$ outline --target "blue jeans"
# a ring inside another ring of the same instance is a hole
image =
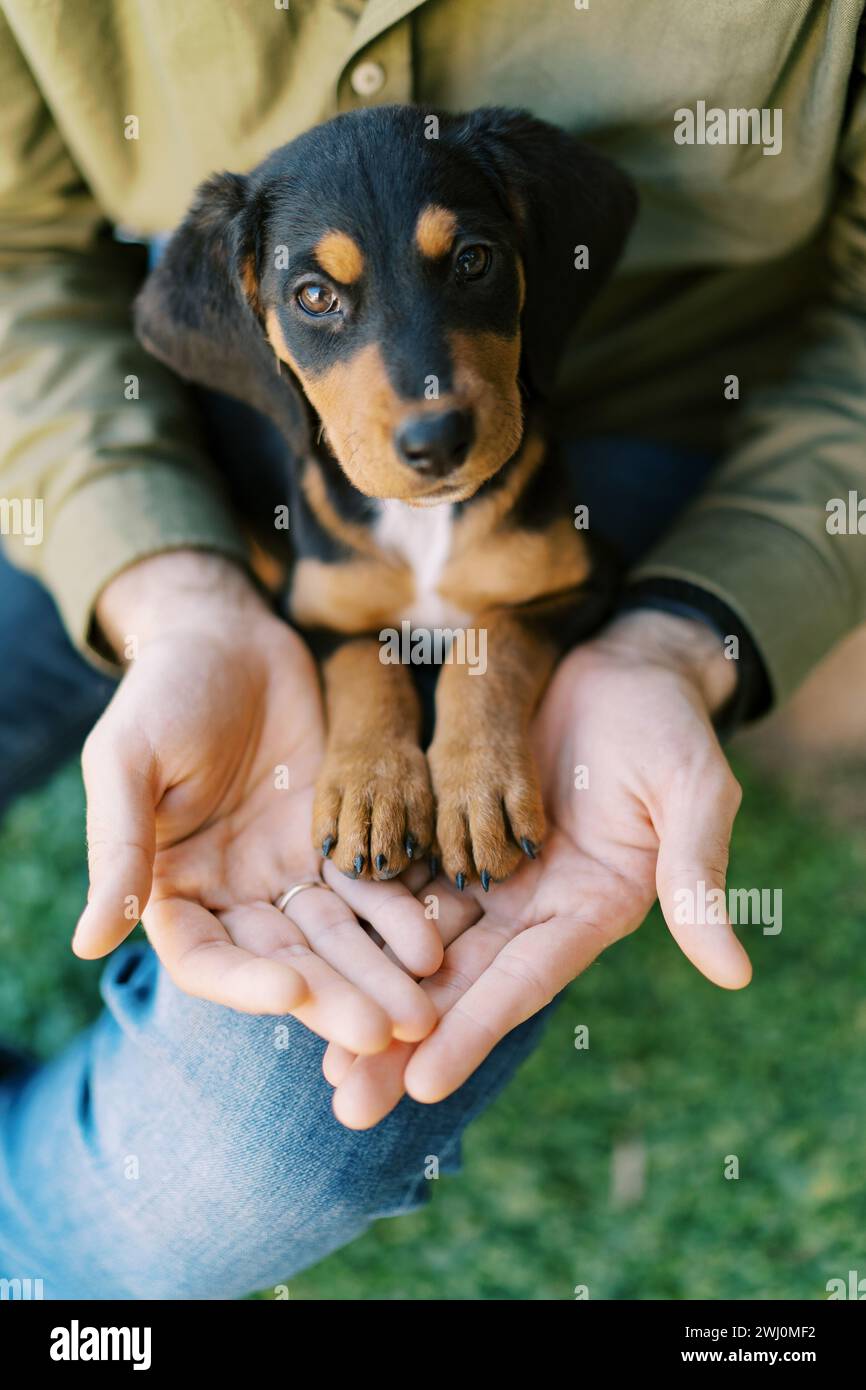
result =
[[[320,1073],[324,1043],[289,1018],[286,1046],[279,1046],[274,1019],[251,1017],[184,995],[174,987],[147,946],[134,943],[113,954],[102,976],[103,1014],[59,1057],[43,1066],[9,1059],[0,1081],[0,1278],[42,1279],[46,1298],[227,1298],[280,1282],[360,1235],[373,1221],[417,1208],[430,1192],[424,1166],[436,1155],[442,1172],[458,1168],[463,1130],[497,1095],[541,1036],[543,1013],[512,1032],[455,1095],[429,1107],[406,1099],[372,1131],[356,1134],[341,1127],[330,1113],[331,1090]],[[111,682],[92,671],[70,647],[48,594],[0,559],[0,650],[17,654],[0,687],[0,809],[74,753],[111,694]],[[639,442],[608,439],[573,446],[575,501],[588,503],[595,533],[609,533],[629,560],[641,553],[703,482],[712,461]]]

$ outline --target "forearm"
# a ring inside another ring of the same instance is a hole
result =
[[[24,257],[16,272],[0,270],[0,292],[4,307],[0,346],[3,375],[0,387],[0,489],[5,497],[37,509],[42,529],[36,544],[25,535],[6,538],[10,560],[35,573],[54,595],[72,639],[91,657],[101,655],[90,643],[95,597],[115,575],[146,556],[178,548],[204,548],[243,558],[246,548],[198,441],[192,406],[182,385],[143,353],[133,340],[129,323],[129,304],[137,282],[120,253],[123,248],[108,246],[101,255],[54,259],[43,267]]]
[[[808,326],[792,325],[805,342],[795,367],[781,384],[744,400],[737,445],[720,466],[697,503],[682,516],[630,577],[645,586],[661,583],[693,585],[727,606],[754,641],[764,663],[773,700],[782,702],[835,643],[866,620],[866,521],[857,508],[866,497],[866,277],[850,274],[837,288],[835,299],[816,312]],[[866,265],[866,152],[858,236],[862,265]]]
[[[143,250],[118,244],[104,234],[104,214],[83,181],[6,22],[0,14],[0,83],[4,102],[0,118],[0,492],[6,504],[4,547],[12,562],[36,574],[53,593],[71,637],[92,660],[105,654],[90,646],[95,599],[114,577],[145,557],[165,551],[197,547],[244,559],[246,548],[209,467],[186,389],[135,342],[129,309],[145,269]]]
[[[188,629],[221,633],[234,624],[251,623],[270,614],[266,603],[243,567],[222,555],[182,549],[145,558],[119,574],[106,585],[96,601],[95,616],[99,637],[120,662],[132,660],[138,647],[168,632]]]

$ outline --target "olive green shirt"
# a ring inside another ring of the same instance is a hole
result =
[[[274,147],[335,112],[373,103],[410,101],[460,110],[487,103],[523,106],[593,142],[629,170],[641,193],[641,214],[620,272],[575,336],[556,388],[556,427],[571,434],[614,432],[724,450],[724,460],[707,489],[636,571],[636,577],[685,579],[723,600],[755,637],[776,697],[784,697],[836,640],[866,618],[866,515],[858,533],[855,506],[866,497],[866,29],[863,0],[430,0],[0,0],[0,492],[3,498],[43,499],[42,544],[7,535],[9,555],[49,585],[75,642],[87,649],[95,599],[112,576],[139,558],[182,545],[244,555],[244,545],[209,465],[184,386],[137,346],[129,309],[142,272],[140,251],[104,237],[105,220],[144,239],[178,223],[198,182],[216,169],[248,170]],[[827,525],[831,500],[845,498],[854,526]],[[765,111],[765,132],[728,111]]]

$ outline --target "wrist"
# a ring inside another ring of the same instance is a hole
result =
[[[223,630],[235,618],[244,623],[268,614],[267,606],[249,578],[238,564],[218,554],[192,550],[179,550],[148,557],[124,570],[106,585],[98,599],[95,610],[95,621],[105,642],[121,659],[130,657],[131,650],[173,631],[193,629],[199,631],[214,627]]]
[[[623,613],[612,621],[601,636],[601,640],[611,649],[643,662],[663,666],[684,676],[697,688],[710,715],[715,715],[733,696],[737,686],[736,662],[728,658],[722,638],[710,625],[697,619],[649,609],[639,609]]]

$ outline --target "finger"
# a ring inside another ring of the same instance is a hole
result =
[[[588,920],[558,917],[519,933],[503,947],[500,935],[498,945],[492,932],[481,950],[470,939],[483,929],[473,929],[448,949],[441,982],[436,976],[428,987],[439,1005],[448,1008],[435,1031],[419,1045],[406,1067],[405,1082],[407,1093],[420,1102],[434,1103],[451,1094],[471,1075],[507,1033],[540,1010],[603,951],[613,938]]]
[[[749,957],[733,931],[726,908],[725,884],[732,827],[740,804],[741,790],[722,755],[708,769],[705,764],[678,781],[655,826],[660,839],[655,886],[668,928],[689,960],[712,982],[724,988],[737,989],[748,985],[752,973]]]
[[[369,1071],[370,1058],[357,1058],[343,1049],[329,1047],[322,1062],[325,1078],[336,1088],[335,1109],[337,1117],[350,1128],[369,1128],[387,1115],[405,1093],[404,1070],[412,1048],[402,1052],[396,1043],[381,1055],[381,1065]],[[502,949],[502,931],[479,926],[464,938],[459,951],[450,953],[450,958],[433,977],[424,981],[422,986],[439,1014],[445,1012]],[[471,898],[453,889],[443,877],[435,883],[445,909],[437,921],[443,943],[448,945],[459,937],[479,918],[480,909]],[[416,886],[428,902],[432,885],[418,876]]]
[[[403,1078],[407,1060],[412,1055],[412,1044],[394,1041],[388,1049],[375,1057],[358,1058],[350,1067],[345,1077],[335,1091],[332,1103],[334,1115],[341,1124],[352,1130],[366,1130],[379,1123],[399,1102],[405,1092]]]
[[[166,898],[149,905],[144,915],[144,922],[150,942],[172,980],[182,991],[239,1011],[255,1014],[283,1014],[295,1012],[307,996],[308,987],[300,971],[284,961],[272,960],[236,945],[223,924],[200,904],[178,898]]]
[[[420,893],[421,889],[429,883],[434,875],[431,872],[429,859],[421,858],[413,861],[401,876],[401,880],[413,894]]]
[[[433,921],[440,939],[446,946],[480,920],[484,908],[471,890],[459,891],[444,875],[440,875],[414,891]]]
[[[328,1044],[323,1056],[322,1065],[323,1076],[331,1086],[336,1087],[343,1081],[352,1065],[356,1060],[356,1054],[334,1042]]]
[[[344,901],[324,886],[320,889],[311,889],[293,898],[284,914],[299,927],[305,940],[320,959],[327,962],[347,981],[353,984],[380,1007],[392,1022],[394,1037],[407,1041],[416,1041],[427,1035],[436,1022],[435,1010],[417,983],[398,965],[386,958],[382,950],[369,938]]]
[[[304,979],[307,995],[292,1012],[306,1026],[327,1040],[336,1042],[354,1054],[373,1054],[386,1048],[392,1038],[392,1021],[386,1010],[320,956],[311,946],[295,922],[268,903],[258,903],[227,910],[219,915],[231,938],[238,947],[274,960],[287,961]],[[303,896],[315,897],[313,889]]]
[[[151,751],[136,736],[107,732],[108,725],[97,726],[86,742],[81,761],[87,804],[87,829],[89,881],[88,902],[78,921],[72,941],[73,951],[82,958],[91,959],[105,955],[123,941],[138,923],[151,891],[155,849],[154,762]]]
[[[482,908],[469,896],[458,892],[441,876],[435,883],[437,897],[433,895],[433,882],[421,864],[415,864],[404,875],[402,881],[422,898],[425,904],[442,902],[443,911],[434,918],[443,945],[447,946],[478,920]],[[336,1088],[343,1084],[352,1066],[365,1067],[368,1059],[362,1059],[336,1044],[330,1044],[323,1057],[323,1073],[327,1081]],[[425,981],[423,987],[439,1013],[448,1008],[453,1001],[455,980],[460,980],[466,988],[466,977],[457,972],[440,969],[434,979]],[[493,958],[503,943],[500,934],[484,933],[489,947],[482,958],[479,954],[481,929],[474,935],[476,944],[471,953],[475,958],[477,971]],[[383,1106],[386,1090],[391,1093],[390,1080],[387,1074],[379,1074],[383,1089]],[[347,883],[344,876],[335,874],[338,888]],[[381,1117],[393,1107],[389,1104],[379,1112]],[[369,1114],[376,1107],[370,1101]],[[401,1082],[400,1095],[404,1091]]]
[[[397,958],[412,975],[426,976],[435,972],[442,962],[443,950],[441,939],[434,920],[426,915],[428,908],[411,893],[406,885],[399,880],[383,881],[349,879],[327,861],[323,866],[323,879],[357,915],[372,926],[391,948]]]

